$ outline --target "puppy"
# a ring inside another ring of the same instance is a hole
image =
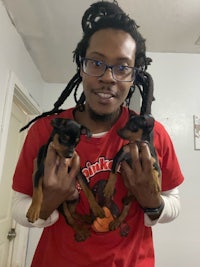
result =
[[[65,158],[69,161],[69,166],[75,170],[77,174],[77,180],[81,188],[84,192],[87,198],[92,212],[95,217],[104,217],[104,212],[101,207],[97,203],[92,192],[88,187],[86,179],[80,170],[80,159],[75,149],[80,140],[80,136],[85,133],[88,137],[92,137],[90,131],[85,127],[77,123],[73,120],[60,118],[56,118],[51,121],[51,123],[53,130],[47,143],[40,148],[37,159],[37,170],[34,176],[34,187],[32,201],[31,205],[26,215],[28,220],[33,223],[39,218],[43,196],[42,187],[42,182],[44,174],[44,164],[49,144],[52,142],[54,148],[59,156]],[[89,231],[83,227],[83,223],[77,223],[77,218],[81,217],[76,214],[76,206],[78,202],[78,197],[72,201],[67,201],[63,203],[59,209],[62,211],[68,224],[74,229],[75,233],[75,239],[78,241],[82,241],[86,239],[89,235]]]
[[[153,175],[155,182],[155,191],[160,192],[160,169],[157,157],[156,152],[152,144],[153,140],[151,140],[151,135],[154,125],[154,118],[150,115],[132,115],[124,127],[118,131],[120,137],[129,141],[129,143],[135,143],[139,146],[141,141],[146,141],[148,144],[151,152],[152,158],[152,169]],[[132,167],[132,161],[130,153],[130,147],[128,143],[127,145],[123,146],[120,150],[116,155],[113,160],[112,168],[110,173],[109,178],[104,190],[104,195],[108,203],[110,202],[114,194],[115,185],[117,177],[117,173],[119,170],[120,163],[125,160]],[[124,207],[120,215],[111,222],[109,226],[110,230],[114,230],[117,229],[127,216],[131,203],[135,198],[129,191],[127,195],[123,200]]]

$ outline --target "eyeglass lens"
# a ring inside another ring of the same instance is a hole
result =
[[[134,68],[132,67],[125,66],[121,65],[118,65],[110,66],[105,63],[101,61],[90,59],[84,58],[83,60],[82,58],[83,71],[87,74],[91,76],[94,76],[99,77],[104,75],[105,71],[109,68],[111,69],[112,73],[114,79],[120,81],[133,81],[134,77]]]

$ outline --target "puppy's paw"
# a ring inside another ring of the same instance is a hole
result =
[[[90,235],[90,232],[88,228],[86,227],[82,227],[84,226],[80,227],[79,229],[76,229],[75,234],[75,240],[78,242],[82,242],[86,240]]]
[[[117,219],[114,220],[109,223],[109,230],[112,231],[116,230],[120,225],[122,223]]]
[[[29,222],[34,223],[39,217],[40,212],[40,208],[32,206],[31,206],[28,211],[26,215],[27,218]]]

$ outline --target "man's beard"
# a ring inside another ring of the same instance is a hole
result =
[[[88,110],[90,118],[93,120],[99,122],[97,121],[102,122],[106,122],[111,121],[112,123],[114,119],[115,121],[118,117],[120,112],[120,108],[118,111],[108,114],[99,114],[92,109],[90,109],[92,108],[88,106]]]

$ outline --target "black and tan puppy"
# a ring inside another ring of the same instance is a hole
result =
[[[44,164],[49,144],[52,142],[54,148],[59,156],[64,158],[69,161],[69,166],[74,169],[77,173],[77,180],[81,188],[84,192],[88,200],[92,213],[96,217],[104,217],[104,212],[100,206],[97,203],[87,183],[86,179],[83,175],[80,170],[80,159],[75,149],[80,140],[81,134],[85,134],[89,137],[91,136],[90,131],[84,126],[77,123],[73,120],[60,118],[56,118],[51,121],[51,123],[53,130],[49,139],[47,143],[40,148],[37,159],[37,169],[35,173],[34,180],[34,187],[32,201],[31,205],[27,213],[27,217],[30,222],[35,222],[39,217],[43,197],[42,186],[42,180],[44,173]],[[83,241],[88,237],[89,233],[86,228],[82,228],[83,224],[77,223],[76,206],[79,199],[71,201],[67,201],[63,203],[62,207],[60,207],[65,217],[67,222],[75,231],[75,239],[78,241]]]
[[[151,137],[152,132],[154,125],[154,118],[150,115],[132,115],[124,127],[124,128],[120,129],[118,133],[120,137],[129,141],[129,143],[136,143],[139,148],[141,140],[147,142],[149,146],[152,158],[152,169],[154,180],[155,190],[160,192],[160,169],[159,164],[157,158],[156,152],[153,146],[153,141]],[[123,146],[113,159],[113,163],[110,175],[106,186],[104,190],[104,195],[106,198],[108,203],[110,202],[113,196],[117,177],[117,172],[119,171],[119,167],[120,163],[124,160],[128,162],[131,167],[132,161],[130,153],[130,147],[128,143],[127,145]],[[121,223],[123,222],[127,215],[132,201],[136,198],[128,192],[127,196],[123,200],[124,207],[119,217],[116,218],[109,224],[110,230],[114,230],[118,228]]]

